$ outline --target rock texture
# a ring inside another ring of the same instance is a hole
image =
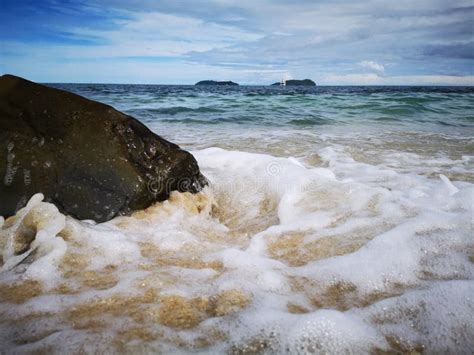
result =
[[[45,195],[46,201],[53,202],[62,212],[80,219],[92,219],[98,222],[106,221],[119,214],[127,214],[134,210],[145,208],[157,201],[166,200],[172,190],[198,192],[207,182],[201,174],[194,156],[175,145],[156,135],[137,120],[108,106],[71,93],[41,85],[10,75],[0,76],[0,215],[5,217],[13,215],[19,208],[23,207],[33,194],[40,192]]]

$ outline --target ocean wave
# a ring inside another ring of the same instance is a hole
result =
[[[56,86],[112,105],[144,121],[169,117],[190,118],[206,121],[210,118],[226,123],[231,121],[237,123],[244,122],[238,117],[243,116],[255,117],[255,120],[247,120],[249,124],[255,125],[281,127],[286,124],[290,127],[301,125],[323,125],[335,123],[360,122],[374,126],[381,124],[387,125],[389,121],[384,122],[378,117],[394,117],[412,125],[414,129],[424,129],[427,123],[441,128],[449,127],[464,127],[463,117],[472,117],[466,114],[474,110],[472,103],[474,88],[465,87],[331,87],[298,88],[250,87],[244,86],[231,89],[216,87],[172,86],[161,85],[119,85],[65,84]],[[320,117],[328,122],[304,122],[306,114]]]
[[[384,116],[380,116],[382,117],[377,117],[373,120],[380,121],[394,122],[401,121],[401,119],[396,117]]]
[[[193,108],[194,107],[177,106],[172,107],[152,108],[139,110],[142,112],[145,112],[150,115],[154,114],[161,115],[175,115],[183,113],[220,113],[224,110],[213,107],[208,106],[204,106]],[[128,111],[133,113],[133,109]]]
[[[404,116],[409,116],[417,114],[421,112],[422,108],[418,107],[414,107],[409,105],[393,105],[391,106],[387,106],[378,108],[377,111],[385,115]]]
[[[273,122],[262,122],[266,119],[264,117],[254,116],[238,115],[234,117],[216,116],[197,118],[180,117],[168,118],[161,118],[159,122],[172,123],[194,124],[205,125],[215,125],[227,123],[238,124],[265,124],[274,126],[277,123]]]
[[[0,275],[0,313],[6,322],[0,325],[0,340],[3,350],[14,352],[65,351],[172,352],[204,351],[212,353],[241,352],[264,348],[271,353],[324,351],[329,353],[411,351],[422,349],[430,353],[448,350],[458,353],[470,352],[474,331],[472,302],[466,296],[474,293],[471,222],[474,185],[464,182],[451,182],[445,175],[431,178],[407,171],[401,173],[389,166],[360,163],[343,147],[328,146],[317,151],[321,164],[311,167],[294,158],[210,148],[193,152],[211,185],[199,194],[173,193],[170,199],[142,211],[101,224],[66,217],[38,195],[14,218],[0,222],[3,269]],[[11,246],[27,237],[33,240],[28,256],[13,255]],[[403,158],[417,160],[415,154]]]
[[[171,123],[191,124],[206,125],[215,125],[221,123],[219,120],[213,119],[204,119],[184,118],[175,118],[171,119],[161,119],[160,122]]]
[[[289,119],[288,124],[298,126],[304,126],[323,125],[332,124],[336,122],[326,119],[324,119],[316,117],[310,117],[308,118],[296,119],[290,120]]]

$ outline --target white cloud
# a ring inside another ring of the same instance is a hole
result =
[[[23,55],[38,55],[46,57],[69,60],[114,58],[121,57],[152,57],[165,56],[176,57],[192,51],[200,52],[227,47],[235,42],[244,43],[250,42],[260,39],[262,35],[233,26],[220,24],[190,17],[173,15],[156,12],[139,12],[135,13],[127,13],[128,19],[115,20],[116,28],[107,30],[87,27],[75,27],[60,29],[77,38],[95,38],[99,43],[89,46],[79,45],[72,43],[37,43],[14,41],[3,41],[2,46],[5,51]]]
[[[383,75],[385,70],[384,66],[381,64],[379,64],[374,61],[369,61],[365,60],[358,63],[359,67],[360,66],[376,73],[379,75]]]
[[[472,84],[466,75],[473,75],[472,64],[464,57],[470,47],[463,51],[448,50],[440,45],[472,42],[472,10],[459,8],[472,5],[472,0],[421,0],[414,2],[410,0],[369,0],[365,2],[342,1],[246,0],[200,0],[193,4],[171,0],[150,1],[146,0],[98,0],[94,11],[110,10],[109,26],[95,26],[84,22],[81,27],[67,26],[58,29],[58,24],[41,24],[55,31],[66,33],[76,39],[100,39],[94,46],[65,41],[37,42],[7,39],[2,42],[2,54],[0,70],[5,72],[30,73],[32,79],[38,78],[43,81],[80,81],[190,83],[197,77],[228,78],[242,83],[265,84],[278,80],[288,72],[295,78],[310,78],[321,84],[424,84]],[[415,74],[455,74],[401,76],[406,73]],[[112,66],[118,71],[110,72]],[[92,11],[87,7],[85,13]]]
[[[383,77],[373,73],[369,73],[365,74],[345,74],[347,75],[330,74],[322,78],[319,83],[323,85],[396,85],[447,85],[470,86],[474,85],[474,76],[472,75],[459,76],[439,75],[414,75],[408,76],[404,75],[398,76],[387,76]]]

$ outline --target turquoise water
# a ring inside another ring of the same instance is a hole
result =
[[[233,125],[304,128],[323,125],[339,125],[339,126],[388,124],[406,127],[417,126],[441,131],[444,127],[474,128],[474,88],[464,87],[319,87],[312,88],[248,87],[208,87],[145,85],[109,85],[65,84],[56,86],[111,105],[146,122],[160,122],[169,124],[214,125]]]
[[[318,151],[329,146],[347,150],[356,160],[372,164],[381,164],[393,159],[394,154],[401,154],[403,161],[395,164],[397,169],[435,176],[440,173],[456,179],[474,181],[471,157],[474,151],[474,87],[311,87],[305,88],[244,86],[238,87],[213,87],[141,85],[57,84],[55,86],[110,105],[140,120],[158,134],[190,150],[214,147],[240,151],[262,153],[285,157],[294,156],[312,165],[317,159]]]

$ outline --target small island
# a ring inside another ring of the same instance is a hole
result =
[[[200,81],[195,84],[197,86],[202,86],[206,85],[207,86],[211,85],[226,86],[238,86],[239,84],[232,81],[222,81],[206,80],[202,80],[204,81]]]
[[[316,83],[310,79],[305,79],[303,80],[288,80],[271,84],[271,86],[316,86]]]

